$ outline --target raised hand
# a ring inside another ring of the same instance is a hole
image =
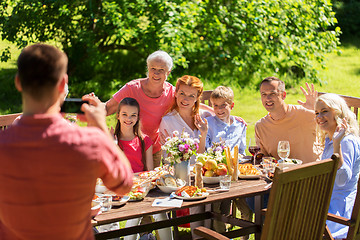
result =
[[[99,98],[94,94],[96,93],[93,92],[89,93],[83,96],[88,97],[92,97]]]
[[[337,126],[334,133],[332,138],[333,142],[333,145],[334,153],[338,153],[340,156],[338,168],[340,168],[344,163],[344,159],[342,155],[341,147],[340,143],[344,136],[348,127],[348,124],[346,118],[344,118]]]
[[[208,124],[206,119],[202,119],[198,113],[195,117],[195,121],[194,123],[195,125],[199,130],[201,134],[201,135],[206,137],[208,129]]]
[[[307,92],[303,87],[300,87],[306,99],[306,102],[304,102],[300,100],[298,100],[298,103],[304,107],[311,110],[314,110],[315,102],[318,96],[318,92],[315,89],[313,84],[311,84],[311,89],[308,83],[306,83]]]
[[[89,104],[84,103],[81,108],[81,109],[85,114],[85,121],[89,123],[87,124],[90,126],[94,126],[98,127],[109,134],[110,135],[109,131],[106,124],[106,112],[100,100],[96,97],[88,95],[82,97],[83,100],[85,100],[89,102]]]
[[[345,118],[343,119],[342,119],[341,123],[337,125],[337,126],[333,135],[333,144],[340,144],[340,143],[342,139],[345,135],[346,131],[348,127],[348,124],[346,118]]]

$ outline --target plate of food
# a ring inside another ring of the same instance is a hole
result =
[[[177,179],[173,176],[169,174],[165,174],[167,175],[163,175],[158,179],[156,181],[156,186],[162,191],[166,193],[170,193],[175,191],[179,189],[184,186],[185,186],[186,182],[185,181],[181,179]]]
[[[298,165],[301,165],[302,163],[302,161],[297,159],[287,159],[289,158],[282,160],[282,159],[278,161],[277,165],[275,165],[281,169],[289,167],[294,167]]]
[[[244,164],[239,164],[238,167],[238,177],[241,179],[256,179],[260,178],[261,174],[261,171],[254,166],[250,163],[246,163]]]
[[[127,203],[130,199],[130,197],[128,196],[124,196],[120,197],[122,196],[113,195],[112,198],[112,206],[121,206],[126,204],[126,201]]]
[[[143,200],[149,191],[150,189],[150,183],[146,183],[148,184],[139,185],[134,187],[133,188],[128,194],[125,195],[129,197],[129,200],[127,200],[131,202],[134,201],[139,201]]]
[[[209,194],[206,190],[207,189],[203,188],[201,189],[195,186],[184,186],[176,191],[173,195],[176,198],[189,201],[205,199]]]

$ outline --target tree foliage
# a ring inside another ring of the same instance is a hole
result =
[[[235,79],[243,86],[256,76],[264,77],[264,74],[282,75],[292,73],[313,81],[318,81],[315,65],[324,66],[324,54],[337,48],[339,28],[331,31],[327,29],[336,23],[331,4],[328,0],[219,0],[193,0],[189,1],[173,0],[167,1],[157,0],[4,0],[0,4],[0,26],[2,30],[2,38],[15,43],[20,49],[32,42],[55,42],[69,55],[69,73],[73,86],[76,85],[76,92],[81,93],[91,90],[111,89],[116,88],[122,83],[145,74],[145,60],[148,54],[159,49],[165,50],[173,57],[176,67],[172,75],[179,76],[186,73],[199,76],[204,79]],[[9,56],[7,49],[0,49],[1,61],[7,60]]]

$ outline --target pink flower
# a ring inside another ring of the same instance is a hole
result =
[[[185,146],[181,144],[181,145],[178,146],[178,148],[180,152],[184,152],[185,149],[186,151],[186,147]]]

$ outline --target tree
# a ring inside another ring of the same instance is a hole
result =
[[[71,91],[79,94],[93,90],[98,92],[101,90],[108,91],[135,77],[144,76],[146,56],[159,48],[168,52],[174,59],[176,67],[172,75],[179,76],[185,73],[199,76],[204,79],[235,79],[242,85],[248,84],[249,79],[266,74],[282,75],[292,72],[313,81],[318,80],[315,64],[319,63],[324,67],[324,54],[336,48],[338,43],[339,27],[332,31],[327,28],[337,23],[329,0],[308,0],[304,1],[290,0],[230,0],[195,0],[189,1],[173,0],[169,1],[157,0],[5,0],[0,3],[0,26],[2,30],[2,39],[7,39],[22,48],[32,42],[55,42],[69,55],[69,73],[72,86],[77,86]],[[2,61],[9,57],[8,49],[2,49]]]

